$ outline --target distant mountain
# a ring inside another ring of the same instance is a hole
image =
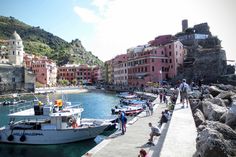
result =
[[[58,65],[63,65],[68,63],[73,64],[80,64],[99,65],[103,65],[103,62],[97,57],[92,54],[93,53],[86,50],[81,43],[80,39],[76,39],[69,43],[66,41],[44,30],[39,27],[34,27],[26,24],[18,20],[13,17],[8,17],[0,16],[0,39],[8,40],[14,31],[16,31],[22,37],[25,48],[25,52],[31,54],[47,56],[47,57],[56,61]]]

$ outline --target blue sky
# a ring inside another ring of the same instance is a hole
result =
[[[222,41],[222,47],[226,50],[228,59],[236,60],[236,46],[235,41],[236,29],[236,2],[233,0],[1,0],[0,11],[0,15],[7,16],[12,16],[24,22],[33,26],[39,26],[45,30],[50,32],[68,41],[79,38],[86,49],[90,51],[104,61],[110,59],[116,55],[126,52],[127,49],[141,44],[145,44],[157,36],[165,34],[174,34],[181,31],[181,19],[188,19],[190,27],[199,23],[208,22],[211,31],[213,35],[217,35]]]

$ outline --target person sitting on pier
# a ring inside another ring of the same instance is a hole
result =
[[[160,121],[159,120],[160,127],[163,123],[167,123],[171,116],[170,112],[168,111],[170,110],[164,110],[166,111],[162,111],[162,115]]]
[[[153,137],[156,136],[160,136],[161,134],[161,132],[159,128],[158,127],[154,127],[151,122],[150,124],[149,122],[149,126],[151,129],[150,137],[149,142],[153,142]]]

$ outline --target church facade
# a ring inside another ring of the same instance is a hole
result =
[[[12,92],[29,91],[34,91],[34,84],[35,76],[29,71],[24,67],[23,58],[25,52],[24,51],[24,47],[23,42],[21,38],[17,32],[15,31],[12,35],[9,40],[1,40],[0,42],[1,46],[0,53],[0,94],[8,93]]]

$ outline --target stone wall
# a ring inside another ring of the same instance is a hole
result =
[[[203,80],[205,83],[209,83],[216,82],[219,80],[220,76],[225,75],[227,72],[226,55],[224,50],[212,48],[210,49],[192,49],[191,56],[190,58],[188,55],[187,59],[185,59],[184,65],[181,70],[180,68],[179,71],[178,75],[175,79],[179,80],[183,78],[186,78],[188,82],[193,81]]]
[[[0,94],[12,93],[16,92],[25,91],[24,74],[24,67],[15,66],[6,64],[1,64],[0,67]],[[32,84],[30,86],[31,90],[32,88]]]

